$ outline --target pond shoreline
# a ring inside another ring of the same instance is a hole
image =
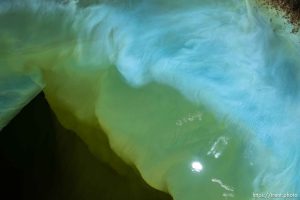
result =
[[[269,7],[275,8],[278,11],[283,13],[285,17],[294,27],[293,31],[291,32],[298,32],[300,27],[300,2],[297,0],[260,0],[261,3],[266,6]]]

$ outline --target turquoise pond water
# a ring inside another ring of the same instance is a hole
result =
[[[45,93],[47,100],[58,119],[64,127],[73,131],[84,141],[90,151],[115,168],[122,171],[102,146],[101,137],[107,137],[111,148],[123,161],[137,169],[144,181],[156,189],[169,193],[175,200],[222,199],[255,199],[259,195],[269,193],[276,194],[277,199],[282,199],[284,194],[292,194],[295,200],[300,196],[300,149],[300,105],[299,100],[300,78],[299,33],[290,33],[293,28],[279,13],[252,0],[192,0],[184,1],[158,0],[106,1],[2,0],[0,7],[0,130],[29,102],[41,91]]]

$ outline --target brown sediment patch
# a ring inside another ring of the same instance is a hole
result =
[[[292,32],[298,32],[300,27],[300,1],[298,0],[258,0],[264,5],[274,8],[279,11],[282,11],[289,22],[294,25]]]

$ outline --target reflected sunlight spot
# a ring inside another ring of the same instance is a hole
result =
[[[192,168],[194,172],[199,172],[203,170],[203,165],[198,161],[196,161],[192,163]]]

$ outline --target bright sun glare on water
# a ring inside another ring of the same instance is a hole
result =
[[[194,172],[201,172],[203,169],[203,165],[198,161],[194,161],[192,164],[192,168]]]

